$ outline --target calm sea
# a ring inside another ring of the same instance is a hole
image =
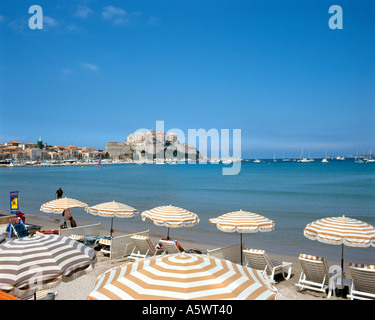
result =
[[[140,212],[158,206],[171,204],[198,213],[201,222],[196,226],[189,228],[171,229],[171,236],[175,235],[182,243],[184,239],[195,240],[219,246],[223,246],[239,242],[239,234],[223,233],[210,224],[207,219],[232,211],[241,209],[261,214],[275,221],[275,231],[264,233],[244,234],[245,246],[260,249],[265,249],[271,252],[297,255],[302,252],[339,260],[341,256],[341,246],[334,246],[307,239],[303,235],[303,229],[308,223],[324,217],[345,215],[375,225],[375,163],[359,164],[351,160],[341,161],[331,160],[327,165],[318,161],[314,163],[278,162],[266,162],[262,163],[242,162],[240,175],[230,176],[222,174],[223,164],[183,164],[175,165],[123,164],[95,166],[27,167],[0,168],[0,209],[9,210],[9,191],[20,190],[20,208],[22,212],[49,215],[39,211],[40,205],[55,198],[55,191],[61,186],[65,196],[80,200],[91,206],[100,203],[115,200],[137,208]],[[132,219],[115,219],[115,230],[130,231],[150,229],[154,234],[166,235],[166,228],[155,226],[149,219],[144,223],[139,215]],[[375,248],[355,248],[345,247],[345,259],[362,262],[375,262]],[[80,209],[72,209],[73,215],[78,225],[99,222],[109,229],[110,219],[93,216]]]

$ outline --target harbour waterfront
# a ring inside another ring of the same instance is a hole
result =
[[[345,215],[375,225],[375,163],[356,163],[351,159],[343,161],[330,160],[328,164],[319,162],[307,163],[266,161],[262,163],[242,162],[240,175],[222,175],[222,168],[231,165],[217,164],[181,164],[177,165],[129,164],[103,165],[99,168],[94,166],[40,167],[22,167],[0,168],[0,209],[9,210],[9,191],[20,190],[20,210],[25,213],[54,217],[60,219],[59,215],[47,214],[39,211],[40,205],[55,198],[55,191],[61,186],[65,196],[75,198],[92,206],[96,204],[113,200],[127,204],[142,211],[158,206],[171,204],[199,214],[200,223],[195,227],[170,230],[171,236],[177,238],[183,243],[183,239],[220,246],[224,246],[239,242],[239,235],[219,231],[207,220],[225,213],[242,209],[260,214],[275,222],[275,230],[267,233],[244,234],[245,247],[268,250],[270,252],[293,255],[306,253],[338,260],[341,258],[341,246],[333,246],[309,240],[303,236],[303,229],[308,223],[324,217]],[[144,223],[139,215],[132,219],[115,219],[114,232],[129,232],[148,229],[153,233],[162,236],[166,235],[167,229],[153,225],[149,220]],[[356,248],[344,247],[344,261],[349,261],[369,263],[375,261],[375,248]],[[88,214],[82,209],[73,209],[72,213],[78,225],[100,222],[104,227],[109,227],[110,219],[102,218]],[[60,225],[56,221],[56,229]]]

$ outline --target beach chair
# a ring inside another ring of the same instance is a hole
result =
[[[137,260],[146,258],[163,252],[163,249],[156,249],[154,245],[151,242],[150,238],[148,236],[132,235],[131,239],[135,247],[129,257],[129,259],[137,261]]]
[[[49,293],[53,293],[56,296],[58,293],[56,291],[52,291],[47,289],[46,290],[42,290],[38,291],[35,293],[20,297],[21,300],[46,300],[47,296]]]
[[[179,247],[175,241],[171,240],[160,239],[162,240],[158,241],[161,243],[164,249],[164,253],[170,254],[179,253],[183,251],[184,251],[182,247],[180,245],[180,249]]]
[[[102,246],[102,247],[100,251],[104,254],[110,254],[111,252],[111,247],[112,241],[111,239],[103,238],[99,238],[97,242],[98,245]]]
[[[96,239],[97,241],[98,237],[92,236],[93,237],[87,236],[74,234],[70,234],[69,237],[71,239],[84,243],[84,244],[89,246],[95,244],[96,244]]]
[[[231,261],[232,262],[237,264],[241,264],[241,258],[242,254],[241,249],[243,246],[243,241],[242,244],[240,243],[233,244],[225,247],[220,247],[212,249],[207,249],[206,252],[207,255],[216,257],[217,258]]]
[[[351,285],[349,291],[349,295],[346,297],[353,299],[367,300],[371,300],[375,299],[375,265],[369,265],[361,264],[349,263],[349,268],[351,273],[352,279]]]
[[[267,275],[273,283],[276,283],[274,278],[276,274],[280,274],[280,272],[285,280],[287,280],[291,277],[292,263],[278,260],[271,260],[266,253],[265,250],[249,249],[243,249],[243,254],[246,262],[246,266],[249,266],[254,269],[262,271],[264,275]]]
[[[29,236],[29,231],[28,231],[23,223],[15,223],[17,224],[12,225],[13,231],[17,238],[21,238]]]
[[[85,236],[73,234],[70,234],[69,237],[70,239],[75,240],[80,242],[84,242]]]
[[[306,289],[312,290],[325,293],[328,289],[327,298],[330,298],[332,291],[335,295],[336,284],[337,280],[341,279],[342,271],[340,266],[334,265],[328,268],[328,264],[325,258],[304,254],[300,254],[299,259],[301,264],[302,270],[298,283],[294,284],[299,288],[299,291]]]

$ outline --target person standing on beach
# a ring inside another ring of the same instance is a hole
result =
[[[69,209],[65,209],[62,214],[64,223],[63,224],[64,228],[67,228],[67,221],[71,221],[72,217],[72,214],[70,209],[68,208]],[[72,223],[71,224],[72,226]]]
[[[63,194],[63,191],[61,187],[58,187],[60,188],[56,191],[57,199],[61,199]]]

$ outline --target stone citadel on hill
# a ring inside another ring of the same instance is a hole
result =
[[[135,132],[129,135],[126,141],[122,142],[108,142],[105,151],[111,160],[132,160],[136,161],[173,160],[183,161],[188,160],[198,160],[202,157],[194,146],[187,144],[182,144],[179,142],[175,133],[156,132],[152,129],[147,132]]]

